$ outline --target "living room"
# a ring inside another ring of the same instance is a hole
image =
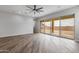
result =
[[[3,53],[78,53],[79,51],[79,42],[78,44],[79,38],[79,19],[78,21],[79,17],[79,6],[77,5],[1,5],[0,8],[0,52]]]

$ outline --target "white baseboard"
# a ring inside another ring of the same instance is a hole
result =
[[[0,38],[8,37],[15,36],[23,35],[30,34],[34,34],[32,33],[25,33],[27,34],[23,33],[25,34],[14,34],[12,35],[0,36]]]

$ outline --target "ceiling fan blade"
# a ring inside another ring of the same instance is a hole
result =
[[[36,9],[36,5],[34,5],[34,9]]]
[[[34,16],[36,14],[35,10],[34,12]]]
[[[44,12],[44,10],[38,10],[38,12]]]
[[[27,6],[26,5],[27,8],[32,9],[34,8]]]
[[[39,8],[37,10],[43,9],[43,7]]]
[[[28,11],[33,9],[25,9],[26,11],[29,10]]]

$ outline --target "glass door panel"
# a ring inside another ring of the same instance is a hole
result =
[[[60,24],[59,25],[60,21],[57,17],[57,19],[53,19],[52,22],[52,34],[57,35],[59,36]]]
[[[52,23],[50,19],[49,21],[45,21],[45,33],[50,34],[51,32],[51,23]]]
[[[66,19],[61,19],[61,36],[64,37],[74,39],[74,18],[66,18],[68,19],[64,18]]]

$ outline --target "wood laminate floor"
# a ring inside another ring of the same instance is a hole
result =
[[[2,52],[8,53],[6,52],[13,53],[78,53],[79,51],[79,43],[72,40],[67,39],[53,36],[43,34],[39,33],[37,34],[32,34],[24,35],[14,36],[10,37],[0,38],[0,52],[1,52],[4,53]]]

